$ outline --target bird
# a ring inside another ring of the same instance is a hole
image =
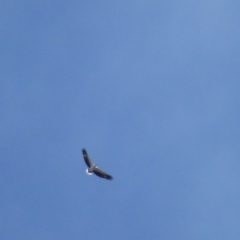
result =
[[[86,172],[88,175],[92,175],[92,173],[93,173],[99,177],[104,178],[108,180],[112,180],[113,178],[113,177],[106,173],[100,169],[99,169],[97,165],[93,163],[88,154],[86,150],[86,149],[83,148],[82,151],[83,157],[85,162],[88,167],[86,170]]]

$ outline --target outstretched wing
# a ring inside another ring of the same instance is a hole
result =
[[[101,170],[97,167],[95,167],[93,171],[93,173],[102,178],[109,179],[107,180],[112,180],[113,178],[113,177]]]
[[[93,165],[93,163],[88,155],[87,151],[84,149],[82,149],[83,156],[86,164],[89,168]]]

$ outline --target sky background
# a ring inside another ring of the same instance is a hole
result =
[[[201,240],[240,240],[240,83],[240,2],[231,0],[171,1],[142,0],[138,1],[39,1],[21,1],[12,0],[0,2],[0,150],[0,240],[21,240],[110,239],[119,240],[126,239]],[[114,177],[113,182],[85,174],[86,167],[80,150],[85,147],[93,161]]]

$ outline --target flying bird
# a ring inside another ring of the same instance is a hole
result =
[[[92,173],[93,173],[102,178],[109,179],[107,180],[111,180],[113,179],[112,176],[111,176],[103,171],[99,169],[97,165],[93,163],[88,154],[86,150],[84,149],[82,149],[83,157],[85,162],[88,167],[86,170],[86,172],[88,175],[92,175]]]

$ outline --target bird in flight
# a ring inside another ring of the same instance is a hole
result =
[[[93,173],[102,178],[109,179],[107,180],[112,180],[113,178],[113,177],[103,171],[99,169],[97,165],[93,163],[88,154],[86,150],[84,149],[82,149],[83,157],[85,162],[88,167],[86,170],[86,172],[88,175],[92,175],[92,173]]]

